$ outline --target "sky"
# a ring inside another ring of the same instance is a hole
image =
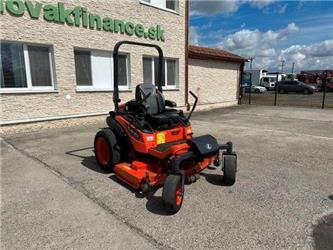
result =
[[[281,61],[285,60],[285,71],[290,72],[294,61],[295,71],[317,69],[333,69],[333,1],[297,1],[261,0],[190,0],[190,44],[223,49],[247,58],[254,57],[253,64],[253,69],[264,69],[275,71],[281,69]],[[245,67],[249,68],[249,62]]]

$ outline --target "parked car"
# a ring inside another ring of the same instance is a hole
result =
[[[258,93],[263,93],[267,91],[267,89],[265,87],[253,85],[251,89],[251,92]]]
[[[265,87],[260,86],[256,85],[252,85],[251,88],[251,93],[263,93],[267,91]],[[242,86],[244,88],[245,92],[245,93],[249,93],[250,91],[250,86],[246,84]]]
[[[327,78],[326,87],[328,91],[333,91],[333,78]]]
[[[316,91],[316,87],[312,85],[305,84],[299,81],[293,80],[288,80],[284,81],[279,81],[277,84],[277,90],[278,92],[283,94],[284,93],[292,92],[308,94],[312,94]]]

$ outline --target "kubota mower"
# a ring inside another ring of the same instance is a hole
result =
[[[223,177],[220,181],[232,186],[235,182],[237,165],[237,156],[232,149],[232,142],[220,145],[212,135],[206,135],[195,137],[189,120],[196,106],[198,99],[191,91],[190,94],[195,98],[195,102],[187,118],[182,111],[175,109],[176,103],[164,99],[162,86],[164,85],[164,59],[162,49],[157,45],[127,41],[121,41],[116,44],[113,51],[114,69],[114,95],[113,99],[115,108],[106,119],[108,127],[101,130],[96,134],[94,146],[97,162],[103,170],[109,172],[113,171],[116,177],[136,189],[146,193],[153,187],[163,185],[162,199],[165,207],[170,213],[175,213],[181,208],[184,197],[184,184],[195,182],[199,177],[199,173],[211,164],[218,166],[222,164]],[[157,49],[159,56],[157,86],[147,83],[137,85],[134,99],[120,105],[118,82],[118,57],[119,49],[122,44],[138,45]],[[222,156],[219,151],[223,151]]]

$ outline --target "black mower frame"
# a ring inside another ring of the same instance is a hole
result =
[[[163,92],[163,85],[165,80],[164,77],[165,73],[164,60],[164,56],[163,51],[161,47],[155,44],[144,43],[124,40],[125,41],[121,41],[117,42],[115,46],[113,51],[114,73],[114,83],[113,100],[115,108],[115,112],[119,110],[119,103],[121,100],[119,97],[119,78],[118,74],[119,64],[119,50],[121,46],[125,44],[132,45],[154,48],[157,50],[159,55],[158,60],[158,74],[157,79],[158,89],[162,94]],[[198,101],[198,97],[191,91],[188,92],[194,97],[195,101],[189,114],[187,118],[189,121],[195,109]]]
[[[113,100],[115,108],[115,112],[121,112],[119,109],[119,102],[121,101],[119,98],[119,82],[118,84],[119,78],[118,74],[119,62],[119,50],[121,46],[126,44],[129,45],[134,45],[153,48],[157,50],[159,55],[158,60],[158,66],[157,87],[160,92],[163,93],[163,87],[165,70],[164,65],[164,56],[163,51],[161,47],[155,44],[144,43],[131,41],[125,41],[121,41],[117,42],[115,46],[113,51],[114,73],[114,85]],[[170,173],[175,174],[179,174],[184,175],[184,172],[180,168],[180,163],[184,160],[190,158],[194,156],[194,152],[189,152],[185,154],[177,157],[171,162],[171,166]],[[232,155],[237,156],[233,151],[233,146],[231,142],[227,142],[226,144],[218,144],[218,151],[225,151],[222,155]],[[190,94],[194,97],[195,101],[191,110],[187,118],[189,121],[197,105],[198,98],[191,90]]]
[[[115,108],[115,110],[119,110],[119,105],[118,105],[120,101],[119,96],[119,82],[118,84],[119,78],[118,74],[119,62],[119,50],[121,46],[125,44],[132,45],[155,48],[158,52],[159,56],[158,75],[157,79],[158,89],[163,94],[163,90],[162,86],[164,82],[164,73],[165,75],[164,62],[163,64],[164,58],[163,51],[160,46],[153,44],[145,43],[130,41],[120,41],[116,43],[116,44],[113,51],[114,73],[114,85],[113,100]]]

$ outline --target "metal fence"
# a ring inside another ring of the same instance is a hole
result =
[[[256,91],[256,92],[252,90],[252,85],[245,87],[240,85],[240,91],[239,104],[269,105],[280,106],[288,106],[311,107],[320,108],[333,109],[333,90],[327,87],[326,83],[322,83],[322,88],[316,90],[313,94],[309,93],[295,93],[291,92],[285,93],[280,93],[276,84],[274,90],[262,92]]]

